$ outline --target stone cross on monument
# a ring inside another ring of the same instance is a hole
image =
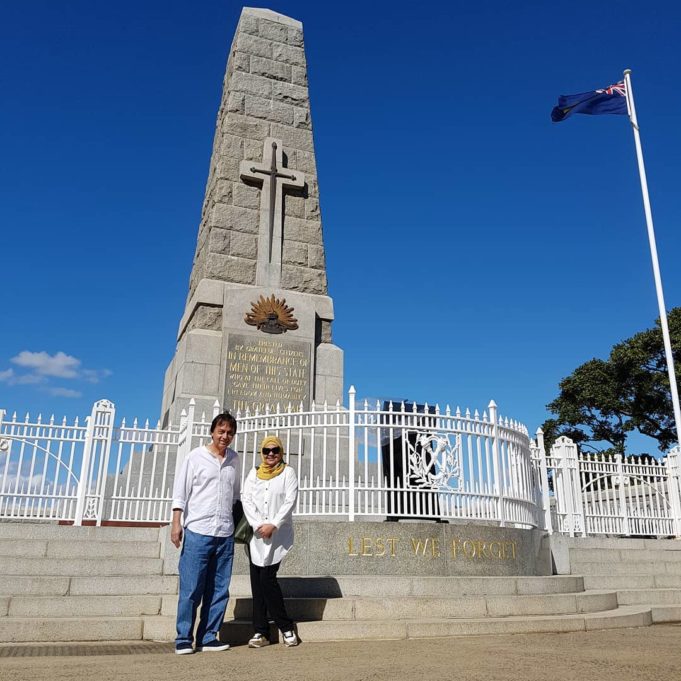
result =
[[[256,285],[278,287],[281,283],[282,252],[283,200],[285,189],[303,189],[305,185],[305,176],[303,172],[287,173],[279,171],[283,166],[283,145],[281,140],[266,138],[263,147],[263,162],[242,161],[240,165],[240,177],[245,181],[252,181],[262,186],[260,205],[260,220],[258,242],[258,251],[259,255],[256,270]]]
[[[265,9],[244,8],[230,49],[185,308],[178,329],[174,356],[165,374],[162,408],[162,424],[178,424],[182,410],[194,399],[197,413],[211,414],[215,402],[233,412],[276,410],[278,406],[300,408],[343,400],[343,351],[332,342],[333,302],[328,294],[325,257],[302,25],[299,21]]]

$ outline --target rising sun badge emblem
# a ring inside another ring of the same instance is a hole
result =
[[[251,303],[251,311],[245,315],[244,320],[248,325],[256,326],[258,330],[272,334],[279,334],[284,333],[288,330],[294,330],[298,329],[297,319],[293,317],[294,308],[286,305],[286,299],[277,299],[274,294],[267,298],[261,295],[258,301]]]

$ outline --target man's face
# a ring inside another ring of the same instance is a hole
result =
[[[219,422],[211,434],[212,442],[215,447],[222,450],[229,446],[234,436],[234,432],[232,426],[226,422]]]

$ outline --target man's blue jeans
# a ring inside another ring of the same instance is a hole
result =
[[[177,633],[176,644],[193,642],[193,631],[197,608],[202,604],[200,617],[196,635],[196,645],[201,646],[216,639],[223,621],[229,594],[234,548],[234,537],[216,537],[197,534],[185,529],[183,546],[179,562],[179,573],[180,577],[177,619]]]

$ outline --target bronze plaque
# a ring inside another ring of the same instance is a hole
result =
[[[278,403],[283,411],[290,402],[294,410],[299,410],[301,401],[305,410],[310,406],[310,380],[312,343],[262,335],[230,334],[228,339],[225,394],[224,405],[234,413],[248,409],[253,413],[256,409],[262,414],[269,405],[270,412],[274,412]]]

